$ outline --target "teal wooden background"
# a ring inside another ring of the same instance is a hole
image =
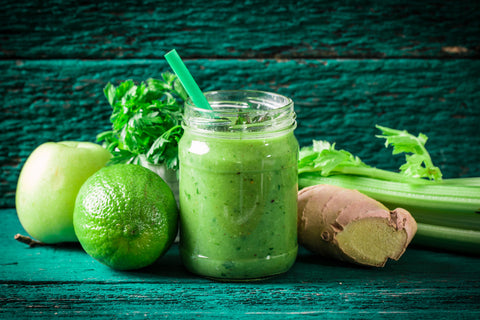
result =
[[[13,208],[16,182],[23,163],[36,146],[46,141],[73,140],[94,141],[96,134],[108,128],[110,109],[101,91],[108,81],[116,83],[126,79],[143,80],[169,70],[162,56],[174,47],[180,53],[203,90],[228,89],[254,89],[275,91],[293,97],[298,117],[297,136],[301,145],[308,145],[312,139],[326,139],[360,156],[365,162],[382,168],[396,169],[402,157],[392,157],[381,140],[374,138],[376,124],[427,134],[430,139],[427,145],[435,162],[447,177],[480,176],[480,1],[260,1],[95,1],[19,1],[5,0],[0,11],[0,95],[2,112],[0,162],[0,207]]]

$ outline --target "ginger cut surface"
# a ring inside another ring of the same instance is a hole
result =
[[[383,267],[388,259],[398,260],[402,255],[413,238],[417,229],[417,224],[409,212],[401,208],[391,211],[379,202],[357,191],[330,185],[316,185],[300,190],[298,196],[298,237],[299,243],[309,250],[324,256],[329,257],[362,265]]]

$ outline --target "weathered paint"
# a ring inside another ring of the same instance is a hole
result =
[[[324,1],[207,0],[191,1],[77,1],[65,0],[21,1],[5,0],[0,11],[0,93],[2,117],[0,135],[0,207],[13,208],[17,177],[24,162],[34,148],[45,141],[69,140],[95,141],[96,133],[109,128],[110,109],[101,91],[108,81],[116,83],[129,78],[139,81],[158,76],[168,68],[162,56],[173,47],[177,49],[203,89],[256,89],[276,91],[293,97],[298,115],[297,136],[302,146],[314,139],[326,139],[358,155],[367,163],[390,169],[397,168],[403,157],[392,155],[375,136],[375,123],[430,136],[427,147],[446,176],[480,176],[480,60],[480,1]],[[24,233],[13,209],[2,209],[0,240],[0,318],[110,318],[295,319],[301,316],[341,319],[348,318],[480,318],[479,258],[409,248],[400,261],[388,263],[384,269],[361,268],[318,258],[302,249],[295,265],[287,274],[259,283],[218,283],[188,274],[182,266],[176,245],[153,266],[136,272],[115,272],[86,255],[79,246],[28,248],[12,239],[16,232]]]
[[[298,118],[297,136],[302,146],[310,144],[312,139],[325,139],[356,154],[369,164],[389,169],[397,169],[404,157],[390,155],[392,150],[384,149],[383,140],[375,138],[375,124],[408,130],[416,134],[423,132],[429,136],[428,147],[436,164],[443,170],[446,177],[480,176],[480,137],[478,126],[480,119],[480,62],[468,60],[426,60],[422,59],[366,60],[238,60],[187,60],[188,65],[203,90],[232,89],[254,89],[275,91],[294,98]],[[4,78],[0,91],[3,101],[0,107],[3,115],[0,136],[2,143],[0,157],[3,182],[0,186],[3,206],[12,207],[18,174],[23,163],[36,146],[46,141],[75,140],[95,141],[96,135],[110,126],[109,119],[111,108],[103,95],[103,88],[108,81],[116,83],[128,79],[140,81],[157,76],[169,69],[164,60],[116,60],[106,61],[64,60],[42,61],[18,60],[14,62],[0,61],[0,71]]]
[[[401,57],[479,57],[480,3],[476,1],[409,1],[383,0],[341,1],[320,0],[274,1],[256,0],[242,1],[228,0],[212,1],[208,0],[192,1],[108,1],[104,0],[80,3],[70,0],[23,1],[7,0],[2,2],[0,14],[0,57],[13,59],[18,58],[86,58],[90,59],[109,58],[160,58],[173,47],[177,48],[182,56],[208,58],[271,58],[364,57],[368,58]]]
[[[278,91],[294,98],[298,115],[297,136],[302,146],[314,139],[327,139],[361,156],[367,163],[390,169],[398,167],[402,160],[389,154],[375,136],[375,123],[427,134],[430,138],[428,145],[436,162],[448,177],[479,175],[479,76],[480,11],[478,1],[403,1],[360,1],[341,3],[329,1],[230,1],[135,1],[82,3],[54,0],[40,1],[8,1],[3,1],[0,13],[0,94],[3,100],[0,162],[2,170],[0,207],[12,207],[18,173],[28,154],[40,143],[51,140],[95,140],[95,135],[108,127],[109,108],[102,94],[102,89],[108,81],[118,82],[131,77],[138,81],[157,76],[168,68],[162,55],[175,47],[187,62],[204,90],[235,88],[248,88]]]
[[[476,258],[410,248],[398,262],[389,261],[383,269],[363,268],[321,258],[301,249],[297,261],[290,271],[283,275],[260,282],[242,283],[219,283],[189,274],[182,265],[176,244],[153,265],[142,270],[127,272],[114,271],[91,258],[79,246],[30,248],[13,240],[13,235],[18,232],[24,233],[13,209],[0,210],[3,226],[9,231],[0,233],[0,246],[3,250],[0,260],[0,318],[27,318],[74,317],[104,319],[121,318],[226,319],[297,319],[302,316],[342,319],[362,318],[435,318],[456,317],[461,311],[461,318],[470,319],[478,318],[480,311],[479,273],[480,259]]]

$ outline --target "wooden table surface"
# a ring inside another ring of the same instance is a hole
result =
[[[241,283],[219,283],[186,272],[180,260],[177,245],[173,245],[170,250],[153,265],[138,271],[121,272],[112,270],[89,257],[79,246],[61,247],[29,247],[12,239],[17,232],[25,234],[17,218],[15,210],[2,210],[2,231],[0,235],[0,247],[3,253],[0,257],[0,318],[57,318],[86,317],[98,319],[130,318],[211,319],[293,319],[303,316],[310,318],[357,319],[385,318],[404,319],[478,319],[480,315],[480,259],[471,257],[414,248],[409,248],[400,261],[391,261],[383,268],[365,268],[323,259],[302,249],[292,269],[285,274],[259,282]]]

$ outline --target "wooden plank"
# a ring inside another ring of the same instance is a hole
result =
[[[255,0],[246,2],[228,0],[214,1],[205,0],[195,1],[100,1],[79,3],[71,0],[21,1],[7,0],[2,2],[0,14],[0,58],[8,59],[27,58],[33,59],[44,58],[158,58],[174,47],[178,48],[184,57],[210,58],[214,57],[255,58],[386,57],[479,57],[480,6],[478,1],[394,1],[372,1],[368,0],[340,2],[323,0],[302,0],[291,2]]]
[[[309,145],[312,139],[325,139],[356,154],[369,164],[389,169],[397,169],[403,160],[401,156],[391,157],[391,150],[384,148],[383,141],[374,137],[379,132],[374,128],[375,124],[427,134],[430,139],[427,145],[436,164],[443,170],[446,177],[469,176],[480,176],[480,136],[478,129],[480,118],[480,61],[472,60],[330,60],[192,60],[186,62],[203,90],[234,89],[255,89],[279,92],[293,98],[298,116],[296,135],[301,145]],[[39,61],[19,60],[15,62],[0,61],[0,70],[5,80],[0,88],[2,120],[0,155],[2,178],[0,185],[1,207],[12,207],[17,178],[23,163],[36,146],[47,141],[74,140],[95,141],[96,134],[109,128],[110,107],[103,95],[103,88],[108,81],[116,83],[126,79],[141,81],[170,69],[163,60],[114,60],[110,61],[58,60]]]
[[[398,318],[405,317],[430,319],[434,318],[455,317],[461,312],[462,319],[474,319],[480,315],[478,304],[479,295],[475,290],[463,288],[463,284],[452,281],[447,284],[440,283],[440,288],[424,287],[414,283],[400,284],[392,289],[388,284],[376,281],[356,283],[357,281],[332,282],[326,281],[321,283],[292,285],[279,283],[255,285],[211,284],[192,285],[181,282],[167,284],[161,283],[148,283],[144,284],[128,283],[42,283],[0,285],[0,288],[10,293],[10,297],[0,297],[0,301],[6,305],[1,312],[4,317],[20,316],[31,319],[36,318],[65,317],[110,319],[120,317],[148,318],[169,317],[177,319],[251,319],[256,316],[265,319],[297,319],[301,316],[339,318]]]
[[[23,232],[13,209],[0,211],[3,220],[0,244],[4,251],[0,258],[0,318],[14,317],[43,318],[54,316],[109,318],[120,316],[144,317],[148,318],[161,317],[216,319],[225,317],[243,319],[258,317],[265,319],[293,319],[302,315],[341,318],[359,317],[364,319],[375,317],[437,317],[454,316],[460,311],[465,319],[476,318],[480,315],[480,259],[472,257],[423,250],[418,248],[410,248],[398,262],[390,262],[382,269],[364,268],[329,260],[323,260],[301,248],[297,261],[291,270],[283,275],[260,282],[244,283],[218,283],[188,273],[182,266],[176,244],[152,266],[142,270],[130,272],[114,271],[93,260],[78,247],[45,247],[29,248],[13,240],[13,234]]]

